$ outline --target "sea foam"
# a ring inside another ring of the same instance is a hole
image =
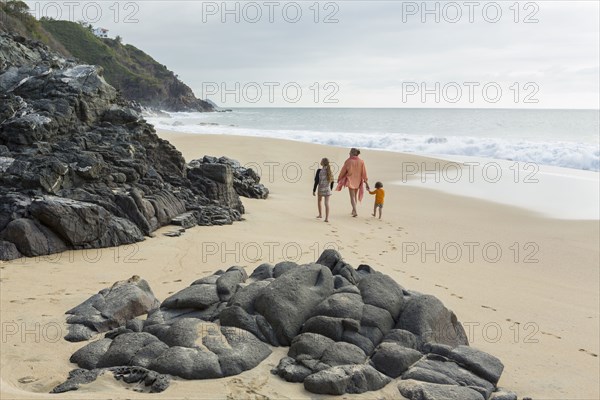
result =
[[[592,171],[600,171],[600,149],[598,144],[564,140],[521,140],[514,137],[500,138],[465,136],[428,135],[404,133],[366,132],[323,132],[314,130],[292,129],[261,129],[227,125],[222,123],[216,124],[206,119],[213,114],[185,113],[175,113],[168,117],[149,116],[147,120],[159,129],[195,134],[220,134],[276,138],[343,147],[354,147],[430,155],[469,156],[513,161]]]

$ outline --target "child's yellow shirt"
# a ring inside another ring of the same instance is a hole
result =
[[[383,188],[378,188],[373,191],[369,191],[369,192],[371,195],[375,195],[375,203],[378,204],[383,204],[384,202],[385,192]]]

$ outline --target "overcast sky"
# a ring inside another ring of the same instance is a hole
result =
[[[123,1],[76,2],[78,1],[27,1],[36,16],[56,17],[59,9],[62,19],[85,20],[109,29],[111,37],[119,35],[170,68],[201,97],[208,97],[220,105],[231,106],[439,107],[599,108],[599,18],[600,10],[598,1],[538,1],[534,2],[490,1],[427,2],[425,10],[421,1],[302,1],[212,2],[190,1]]]

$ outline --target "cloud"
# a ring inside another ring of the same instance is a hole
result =
[[[124,9],[127,3],[118,3],[120,8],[117,19],[111,2],[100,2],[104,17],[94,25],[103,25],[172,69],[200,95],[203,82],[282,82],[298,82],[303,85],[335,81],[339,86],[340,104],[346,106],[406,106],[398,100],[398,89],[405,81],[428,82],[496,82],[507,87],[518,80],[519,85],[534,81],[539,87],[540,102],[535,106],[569,108],[598,108],[599,28],[600,5],[596,2],[520,2],[516,8],[513,2],[480,2],[471,10],[465,2],[427,2],[425,8],[423,2],[389,1],[347,1],[315,2],[247,2],[138,1],[135,8]],[[137,19],[139,23],[124,23],[127,14]],[[297,14],[298,6],[302,12],[297,23],[290,22]],[[257,18],[256,10],[260,10],[261,18],[255,23],[250,21]],[[481,101],[469,106],[489,106]],[[532,106],[512,103],[513,107]],[[441,106],[436,103],[418,106]]]

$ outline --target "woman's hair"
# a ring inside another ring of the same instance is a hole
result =
[[[360,154],[360,150],[356,148],[352,148],[350,151],[351,155],[354,156],[359,156]]]
[[[327,174],[327,178],[328,182],[333,182],[334,180],[332,171],[330,166],[329,161],[327,158],[323,158],[321,161],[321,163],[323,167],[326,170]]]
[[[383,184],[382,183],[378,181],[378,182],[375,183],[375,188],[383,188]]]

